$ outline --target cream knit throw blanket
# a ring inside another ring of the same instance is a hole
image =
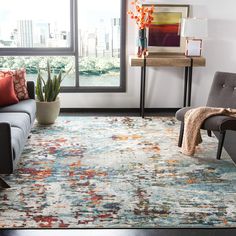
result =
[[[209,117],[211,116],[218,115],[223,115],[227,116],[236,117],[236,109],[225,108],[207,107],[199,107],[197,108],[193,108],[186,112],[184,119],[184,130],[183,141],[181,151],[183,154],[191,156],[195,154],[195,148],[198,144],[202,142],[201,136],[200,133],[200,128],[205,120]]]

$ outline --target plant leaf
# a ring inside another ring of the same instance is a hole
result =
[[[42,82],[42,78],[40,70],[39,71],[36,83],[36,95],[39,101],[42,101],[40,102],[44,101],[43,90]]]

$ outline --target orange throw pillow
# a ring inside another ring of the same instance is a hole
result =
[[[14,88],[13,80],[13,76],[9,75],[2,78],[0,78],[0,107],[14,104],[18,103],[19,101],[15,93]]]

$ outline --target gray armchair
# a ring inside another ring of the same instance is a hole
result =
[[[236,73],[216,72],[213,81],[211,88],[206,106],[213,107],[236,108]],[[220,115],[216,115],[218,116],[213,116],[206,119],[201,128],[202,129],[207,130],[208,136],[212,137],[211,136],[211,131],[219,132],[219,137],[218,148],[216,158],[220,159],[227,129],[228,130],[236,130],[236,118]],[[177,111],[176,116],[177,120],[181,121],[180,131],[179,138],[178,146],[181,147],[182,145],[184,129],[184,117],[185,113],[193,107],[185,107]]]

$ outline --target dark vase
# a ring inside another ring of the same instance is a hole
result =
[[[138,51],[137,53],[138,57],[146,56],[147,52],[147,44],[146,29],[139,29],[138,47]]]

